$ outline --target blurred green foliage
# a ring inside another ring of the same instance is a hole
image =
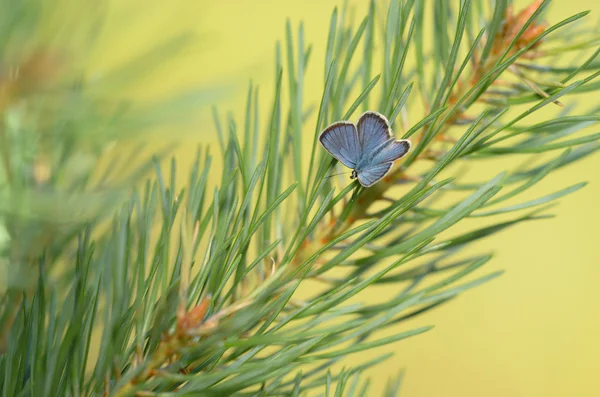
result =
[[[186,93],[147,105],[98,97],[92,88],[127,80],[148,60],[163,61],[179,38],[156,47],[159,55],[145,54],[123,68],[91,83],[68,66],[54,45],[20,53],[13,44],[5,67],[0,140],[2,161],[0,242],[5,275],[2,301],[5,353],[0,357],[1,389],[4,395],[222,396],[297,395],[324,387],[325,395],[364,395],[359,372],[390,357],[386,354],[333,375],[327,369],[343,358],[425,332],[431,327],[397,330],[395,326],[501,274],[473,275],[493,257],[469,252],[476,241],[521,222],[549,217],[547,204],[584,186],[580,182],[533,199],[521,199],[522,194],[553,171],[598,151],[598,136],[585,130],[599,120],[598,109],[560,108],[543,124],[527,125],[527,116],[574,93],[599,88],[592,81],[598,74],[594,30],[586,41],[572,43],[568,30],[587,13],[579,13],[549,27],[540,22],[548,1],[537,1],[519,14],[506,2],[436,0],[431,3],[393,0],[384,6],[373,1],[357,24],[347,7],[333,12],[326,50],[324,92],[317,108],[308,107],[302,85],[312,49],[304,41],[304,27],[287,25],[285,46],[277,46],[275,66],[276,87],[266,123],[260,123],[256,86],[249,87],[245,115],[240,125],[231,115],[224,123],[217,108],[214,112],[221,150],[200,149],[185,187],[176,186],[178,169],[174,159],[166,176],[160,162],[143,158],[134,166],[149,130],[178,123],[210,96],[206,92]],[[378,108],[392,123],[397,136],[413,139],[414,151],[385,179],[369,190],[332,175],[337,164],[317,145],[316,135],[329,123],[353,117],[358,109]],[[452,167],[463,162],[496,160],[511,155],[562,151],[521,168],[509,162],[504,171],[483,181],[461,182]],[[46,15],[31,2],[19,3],[3,25],[5,36],[20,41],[35,36]],[[388,284],[398,290],[392,299],[370,304],[357,302],[361,292]],[[453,233],[453,226],[472,218],[483,218],[487,223],[465,233]],[[221,179],[216,187],[207,182],[214,156],[222,157]],[[575,47],[579,60],[563,65],[554,58]],[[150,166],[155,166],[155,177],[143,184],[136,183]],[[386,395],[397,394],[402,376],[389,382]],[[300,286],[323,284],[298,300]],[[58,278],[51,267],[62,258],[67,266]],[[435,43],[424,42],[425,26],[434,30]],[[307,125],[313,108],[317,114],[316,125]]]

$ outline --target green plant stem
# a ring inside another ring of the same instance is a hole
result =
[[[340,223],[321,224],[321,228],[317,232],[315,238],[305,243],[299,253],[296,263],[302,263],[321,249],[323,245],[334,239],[350,229],[356,221],[366,217],[370,208],[379,200],[383,198],[388,190],[407,178],[406,168],[402,166],[396,166],[396,168],[375,185],[362,191],[348,217]],[[479,83],[480,79],[492,70],[501,57],[501,53],[497,48],[490,55],[483,64],[477,63],[472,78],[459,81],[448,99],[448,103],[453,105]],[[446,120],[438,132],[436,137],[439,141],[447,139],[446,134],[459,118],[467,112],[468,108],[463,109],[459,107],[453,111],[453,107],[449,107],[437,117],[441,120]],[[428,123],[421,127],[420,139],[422,139],[425,133],[432,125]],[[415,160],[426,160],[429,156],[429,152],[422,152]],[[495,82],[499,76],[496,76]]]

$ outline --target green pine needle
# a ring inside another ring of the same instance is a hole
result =
[[[529,221],[552,218],[547,210],[561,198],[586,186],[578,181],[532,198],[529,190],[556,171],[598,151],[600,108],[588,110],[572,104],[575,94],[600,90],[597,37],[593,29],[579,31],[577,44],[569,41],[569,26],[587,15],[584,11],[538,32],[548,1],[518,20],[507,18],[508,2],[475,0],[425,2],[392,0],[382,8],[374,0],[354,10],[347,4],[332,13],[325,46],[324,85],[321,98],[308,98],[304,87],[313,47],[305,42],[305,25],[289,20],[285,26],[285,42],[275,48],[275,90],[268,106],[259,104],[257,84],[248,85],[242,120],[212,108],[219,148],[199,148],[184,187],[178,185],[178,162],[163,163],[166,152],[151,156],[134,170],[125,158],[97,179],[101,152],[125,130],[132,132],[131,140],[151,126],[178,121],[181,113],[205,101],[206,95],[188,95],[130,113],[122,109],[109,111],[77,90],[66,90],[54,108],[41,110],[13,105],[19,101],[47,98],[38,90],[2,108],[4,124],[0,132],[1,175],[0,264],[11,271],[0,304],[2,341],[0,389],[3,396],[75,395],[80,396],[301,396],[318,392],[326,396],[362,396],[371,384],[362,374],[390,358],[390,353],[363,363],[358,353],[388,346],[431,329],[430,325],[409,329],[406,321],[434,309],[466,291],[500,276],[502,272],[485,272],[492,254],[469,254],[480,240]],[[388,117],[397,135],[413,140],[413,151],[386,177],[368,190],[338,174],[342,169],[319,145],[317,137],[326,126],[341,119],[355,121],[357,110],[378,110]],[[533,158],[521,167],[510,164],[488,180],[474,181],[457,174],[455,166],[510,156]],[[142,55],[106,82],[114,85],[133,73],[137,62],[160,62],[169,46],[161,44],[155,53]],[[43,144],[33,126],[43,114],[52,114],[47,128],[60,136]],[[16,14],[4,16],[3,38],[27,21]],[[385,386],[384,396],[398,395],[405,372],[401,372]],[[535,93],[505,71],[511,68],[539,86]],[[373,292],[380,285],[393,285],[397,295],[384,298]],[[481,219],[477,228],[459,232],[455,228],[474,216]],[[580,61],[556,63],[555,55],[576,52]],[[543,109],[555,113],[532,125],[529,118]],[[141,184],[137,180],[154,166],[154,174]],[[430,25],[436,40],[427,42],[425,27]],[[569,105],[564,109],[551,108],[558,99]],[[223,169],[215,170],[212,162],[218,156]],[[551,158],[546,152],[562,151]]]

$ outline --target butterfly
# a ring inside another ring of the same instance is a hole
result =
[[[369,187],[381,180],[391,169],[393,162],[403,157],[409,152],[411,145],[410,140],[396,140],[392,134],[388,120],[382,115],[373,111],[368,111],[361,115],[356,125],[352,122],[342,121],[334,123],[325,129],[319,136],[319,140],[324,148],[335,158],[347,167],[352,169],[351,179],[357,179],[363,187]]]

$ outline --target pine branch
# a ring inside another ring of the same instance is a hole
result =
[[[558,169],[597,152],[599,135],[587,131],[600,120],[597,109],[586,111],[573,103],[573,94],[598,90],[594,31],[582,30],[580,43],[570,44],[564,30],[587,14],[581,13],[550,26],[540,20],[549,1],[536,1],[518,14],[503,0],[488,8],[483,0],[437,1],[431,10],[424,2],[392,0],[380,16],[374,0],[353,22],[349,6],[333,11],[326,48],[325,83],[313,126],[303,85],[312,48],[304,43],[304,27],[287,22],[284,52],[278,44],[275,65],[275,89],[265,125],[259,122],[258,86],[250,84],[242,123],[230,116],[223,121],[217,108],[213,111],[221,152],[200,148],[185,186],[178,186],[176,160],[166,167],[159,157],[151,163],[156,174],[143,185],[122,184],[128,195],[120,207],[91,207],[89,185],[95,165],[59,197],[68,197],[92,214],[59,237],[40,241],[36,234],[22,234],[22,230],[38,230],[41,223],[56,228],[64,213],[53,219],[41,194],[22,202],[27,210],[6,206],[6,259],[18,253],[36,273],[29,282],[4,294],[2,304],[8,344],[0,359],[0,387],[4,395],[206,396],[296,396],[320,390],[327,396],[365,395],[369,383],[360,374],[390,357],[386,354],[368,362],[352,361],[353,367],[334,371],[332,366],[355,354],[425,333],[431,326],[408,329],[404,323],[501,274],[481,272],[493,256],[483,253],[472,254],[477,242],[525,222],[550,218],[549,204],[585,186],[579,182],[532,199],[524,193]],[[356,110],[376,107],[392,121],[397,135],[412,139],[414,150],[384,179],[369,189],[337,176],[336,162],[318,146],[316,136],[328,123],[355,117]],[[50,162],[45,172],[32,166],[38,157],[26,158],[16,144],[3,154],[4,186],[16,190],[15,164],[31,173],[27,190],[44,180],[51,189],[54,176],[66,171],[63,162]],[[522,167],[509,168],[483,181],[463,179],[453,166],[509,156],[537,156]],[[85,143],[103,149],[108,143],[98,135],[94,141],[53,142],[48,146],[80,154]],[[366,304],[361,298],[383,284],[396,286],[397,295]],[[550,54],[578,50],[580,64],[548,63]],[[474,216],[490,221],[473,230],[457,233],[454,226]],[[526,119],[548,105],[555,108],[556,116],[534,125]],[[397,395],[403,374],[387,383],[385,395]],[[2,130],[2,139],[15,139],[18,124],[14,121]],[[58,277],[53,267],[59,259],[73,265]],[[211,169],[213,156],[223,156],[220,177]],[[437,41],[426,43],[424,28],[431,25]],[[376,74],[374,58],[381,55],[384,61]],[[310,141],[310,156],[302,151],[302,142]],[[105,228],[99,222],[108,213],[112,220]],[[140,122],[139,132],[157,120],[150,118],[147,124]],[[561,150],[552,158],[539,153]],[[310,285],[310,294],[298,289]],[[126,180],[140,175],[128,172]]]

